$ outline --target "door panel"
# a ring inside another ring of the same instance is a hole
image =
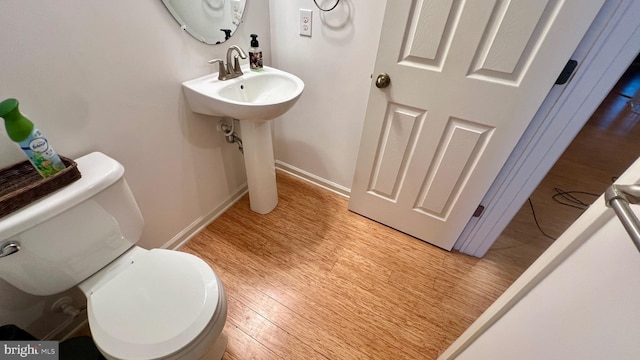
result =
[[[491,134],[493,129],[485,126],[460,119],[450,118],[431,166],[426,176],[417,200],[414,206],[414,210],[433,216],[445,221],[450,211],[471,173]],[[450,179],[458,179],[454,184]]]
[[[604,0],[504,0],[482,1],[446,0],[394,0],[387,3],[375,71],[391,75],[391,85],[383,89],[371,88],[349,207],[354,211],[441,247],[450,249],[493,180],[591,22]]]
[[[369,188],[374,193],[390,201],[397,201],[398,192],[408,164],[415,147],[417,135],[420,131],[426,115],[424,111],[401,106],[397,104],[389,104],[378,147],[379,151],[376,156],[374,168]]]
[[[540,43],[548,32],[548,28],[554,21],[561,3],[557,1],[531,1],[521,0],[511,3],[504,1],[497,3],[492,14],[473,62],[471,76],[487,80],[491,79],[517,83],[525,73],[527,66],[533,60]]]

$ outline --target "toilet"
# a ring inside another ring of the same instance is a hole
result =
[[[83,177],[52,194],[0,219],[0,253],[8,253],[8,248],[20,250],[0,258],[0,277],[22,291],[39,296],[53,295],[77,286],[86,295],[88,321],[95,344],[107,359],[222,359],[228,339],[222,332],[227,316],[226,297],[220,280],[206,262],[196,256],[181,252],[162,249],[147,250],[135,245],[142,235],[143,218],[124,176],[124,166],[98,151],[75,160]]]

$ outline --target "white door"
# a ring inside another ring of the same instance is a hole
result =
[[[539,258],[440,356],[438,360],[474,360],[478,359],[505,360],[573,359],[588,360],[613,359],[640,359],[640,347],[637,342],[640,337],[640,309],[637,305],[640,298],[640,254],[621,222],[612,209],[607,208],[604,197],[600,197],[555,241],[543,255]],[[640,184],[640,158],[617,180],[616,184]],[[640,216],[640,205],[631,205],[631,216],[625,220]]]
[[[349,209],[445,249],[450,250],[502,166],[605,0],[490,0],[474,1],[452,0],[391,0],[387,5],[352,189]],[[375,88],[376,78],[379,73],[389,73],[392,83],[386,88]]]

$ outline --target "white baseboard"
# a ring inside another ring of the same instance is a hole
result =
[[[248,192],[248,186],[245,184],[235,191],[230,197],[217,207],[207,214],[197,219],[161,247],[174,250],[178,249],[190,240],[203,229],[216,219]],[[350,193],[350,189],[330,181],[322,178],[280,161],[276,161],[275,164],[277,169],[291,175],[344,197],[349,199]]]
[[[178,249],[190,240],[212,222],[216,219],[248,192],[248,188],[246,183],[237,189],[222,203],[210,212],[207,214],[197,219],[162,246],[162,248],[174,250]]]
[[[275,163],[276,169],[282,171],[298,178],[325,189],[333,192],[337,194],[346,198],[350,198],[350,189],[343,186],[322,178],[298,168],[278,160],[276,160]]]

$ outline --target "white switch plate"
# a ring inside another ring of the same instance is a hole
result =
[[[300,9],[300,35],[303,36],[307,36],[311,37],[312,35],[312,10],[304,9]]]

